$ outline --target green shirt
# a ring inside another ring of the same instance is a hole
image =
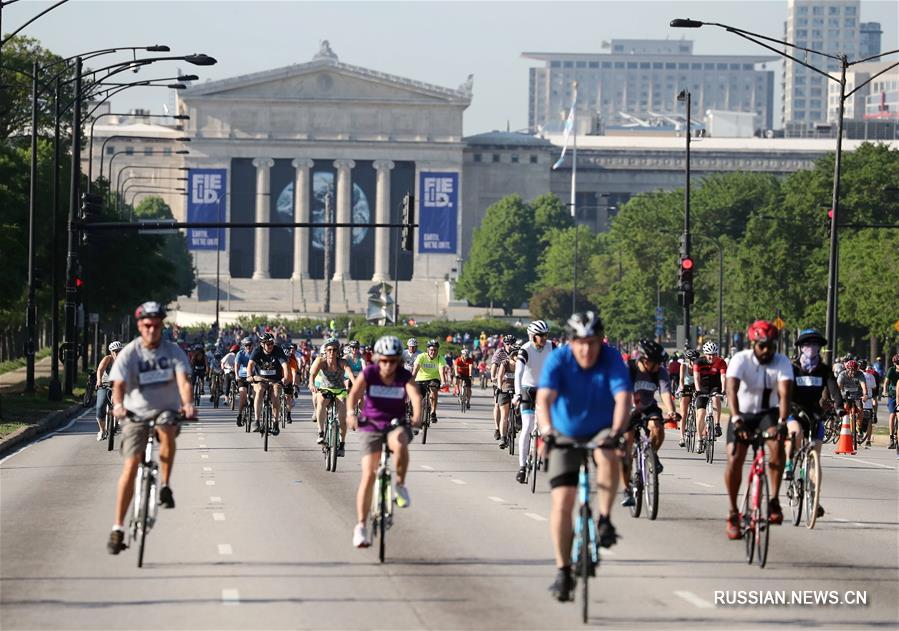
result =
[[[441,380],[441,367],[444,362],[438,355],[432,359],[425,353],[421,353],[416,357],[413,368],[417,365],[418,369],[415,379],[418,382],[422,381]]]
[[[897,382],[899,382],[899,368],[898,370],[894,364],[887,369],[885,376],[885,381],[887,385],[887,393],[889,397],[895,397],[896,395]]]

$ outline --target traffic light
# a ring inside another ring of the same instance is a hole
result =
[[[403,251],[412,252],[414,249],[414,196],[410,193],[406,193],[403,199],[402,216],[402,239],[401,246]]]
[[[680,261],[679,279],[678,286],[679,291],[686,292],[693,292],[693,276],[694,262],[691,257],[682,257]]]
[[[89,193],[83,193],[81,199],[81,211],[79,217],[82,223],[89,223],[97,221],[102,218],[102,209],[103,199],[101,195]]]

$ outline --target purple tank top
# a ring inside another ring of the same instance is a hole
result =
[[[365,367],[362,373],[367,384],[367,388],[361,415],[368,421],[359,425],[359,431],[385,431],[389,426],[392,419],[404,417],[405,412],[405,403],[406,397],[405,386],[412,378],[411,373],[401,366],[398,367],[392,384],[386,386],[381,379],[379,366],[376,364]]]

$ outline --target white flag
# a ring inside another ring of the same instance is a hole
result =
[[[577,89],[575,86],[572,104],[564,127],[563,148],[559,159],[552,167],[553,170],[558,169],[563,163],[566,152],[574,126],[577,94]]]

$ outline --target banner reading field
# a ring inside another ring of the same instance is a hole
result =
[[[419,190],[419,252],[423,254],[455,254],[457,250],[458,182],[458,172],[428,172],[422,171],[420,175]]]
[[[187,212],[187,222],[224,222],[226,218],[226,185],[227,169],[197,168],[189,170],[189,192]],[[202,228],[189,228],[187,234],[188,250],[225,250],[224,229]]]

